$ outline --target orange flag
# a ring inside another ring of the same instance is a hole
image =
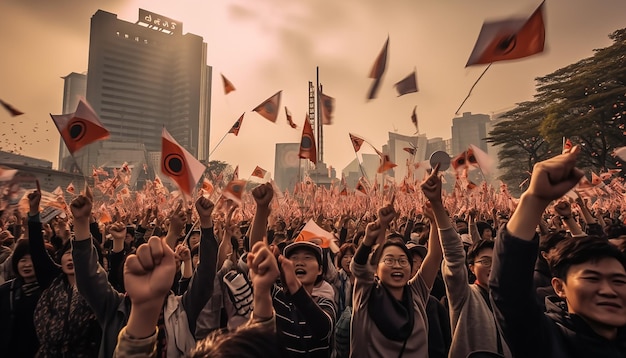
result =
[[[244,118],[245,112],[244,112],[234,124],[228,133],[232,133],[236,136],[238,136],[238,133],[240,129]]]
[[[109,132],[102,124],[94,110],[84,99],[80,99],[75,113],[56,115],[49,114],[60,133],[62,138],[71,154],[77,151],[83,147],[96,141],[105,139],[109,137]]]
[[[418,92],[417,82],[416,77],[416,71],[413,72],[400,81],[395,84],[394,86],[398,92],[398,96],[400,96],[411,93]]]
[[[221,75],[223,81],[224,91],[225,94],[229,94],[231,92],[236,90],[236,89],[232,83],[222,74]]]
[[[297,128],[297,126],[293,121],[291,112],[290,112],[286,106],[285,107],[285,112],[288,123],[291,127],[292,128]]]
[[[325,125],[332,125],[332,117],[335,106],[335,99],[331,97],[320,92],[320,99],[322,119],[322,123]]]
[[[161,170],[167,176],[177,183],[181,190],[188,195],[191,195],[193,189],[198,182],[204,172],[206,167],[201,163],[178,143],[163,126],[162,135]]]
[[[16,108],[11,105],[7,103],[2,100],[0,100],[0,105],[6,109],[11,115],[13,117],[18,116],[24,114],[24,113],[16,109]]]
[[[385,154],[383,154],[380,161],[380,165],[377,171],[378,173],[382,173],[393,168],[397,166],[397,165],[390,160],[389,155]]]
[[[265,118],[272,122],[276,122],[278,114],[278,110],[280,103],[282,91],[278,91],[278,92],[257,106],[252,110],[258,113]]]
[[[211,195],[214,191],[214,187],[212,183],[206,178],[204,178],[202,182],[202,186],[201,188],[206,194]]]
[[[267,171],[258,166],[256,166],[251,175],[262,179],[264,178],[267,172]]]
[[[231,200],[240,206],[243,193],[245,189],[246,181],[239,179],[234,179],[229,182],[224,189],[222,195],[226,198]]]
[[[543,15],[543,9],[544,3],[542,3],[529,18],[518,18],[484,23],[474,48],[465,67],[478,64],[486,64],[506,60],[518,59],[533,55],[542,52],[544,48],[545,38],[545,29]]]
[[[305,159],[309,159],[313,164],[316,164],[316,148],[313,130],[309,121],[307,114],[305,118],[301,141],[300,146],[299,154],[299,158]]]
[[[350,139],[353,146],[355,152],[358,152],[365,141],[364,139],[357,136],[351,133],[349,133]]]

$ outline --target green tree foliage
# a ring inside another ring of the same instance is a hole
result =
[[[601,171],[621,165],[619,161],[611,155],[613,149],[626,145],[626,29],[620,29],[608,36],[614,41],[610,47],[594,50],[594,55],[567,66],[545,76],[537,78],[537,92],[534,100],[518,104],[516,108],[502,115],[506,120],[496,125],[489,134],[488,141],[503,146],[499,156],[501,169],[505,169],[505,174],[500,178],[512,186],[526,178],[516,176],[523,170],[529,170],[534,163],[561,151],[564,138],[568,138],[576,145],[580,145],[582,150],[580,165],[594,171]]]

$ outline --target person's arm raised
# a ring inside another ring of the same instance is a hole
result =
[[[511,217],[507,225],[508,232],[513,236],[529,241],[535,236],[536,228],[546,207],[554,200],[560,198],[577,184],[585,173],[576,167],[576,160],[580,151],[579,147],[575,146],[571,151],[535,164],[532,174],[528,190],[522,194],[517,208]]]
[[[170,222],[167,234],[165,239],[170,249],[174,250],[177,242],[187,221],[187,217],[186,213],[182,209],[182,203],[180,203],[174,211],[170,215],[169,220]]]
[[[433,169],[429,177],[421,184],[421,188],[424,194],[429,200],[433,213],[436,225],[440,232],[452,228],[452,224],[446,212],[442,202],[442,183],[439,174],[439,163]],[[440,266],[443,257],[439,235],[434,235],[433,231],[437,228],[431,228],[431,233],[429,237],[428,247],[428,251],[421,268],[422,277],[428,288],[432,288]]]
[[[271,291],[274,284],[279,275],[278,265],[275,257],[263,243],[259,242],[252,247],[251,251],[247,256],[247,262],[253,287],[253,292],[254,308],[250,323],[259,323],[268,321],[273,318],[274,312]]]
[[[273,197],[273,188],[270,182],[258,186],[252,190],[252,195],[256,203],[256,210],[250,231],[250,246],[252,247],[257,242],[265,240],[267,232],[267,225],[270,212],[269,205]],[[266,246],[267,242],[265,242]]]

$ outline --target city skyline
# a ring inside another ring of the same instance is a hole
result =
[[[244,111],[245,117],[239,136],[229,135],[209,159],[223,160],[234,166],[239,165],[242,173],[252,172],[256,165],[268,169],[273,168],[275,143],[299,142],[304,116],[308,106],[308,81],[315,81],[315,67],[320,66],[320,79],[325,93],[337,99],[333,125],[324,127],[325,163],[342,169],[355,157],[347,132],[353,132],[369,139],[380,149],[386,143],[388,131],[411,136],[415,130],[410,120],[412,108],[417,105],[420,133],[432,137],[450,138],[454,111],[485,66],[463,68],[482,24],[486,20],[530,13],[541,2],[521,1],[513,4],[497,1],[416,3],[402,0],[391,6],[382,3],[340,2],[310,0],[294,3],[277,0],[217,2],[205,6],[191,1],[174,4],[164,1],[94,1],[87,4],[79,1],[61,0],[52,4],[8,0],[0,3],[0,11],[11,16],[0,25],[1,37],[12,46],[0,67],[0,97],[27,114],[13,118],[5,113],[0,114],[0,122],[13,123],[10,130],[25,136],[20,153],[58,163],[58,134],[46,114],[61,112],[63,83],[60,78],[72,72],[84,72],[87,68],[90,17],[99,9],[118,14],[119,19],[135,23],[139,7],[181,21],[184,33],[199,34],[207,43],[207,63],[213,70],[210,151]],[[555,0],[546,2],[546,52],[520,61],[497,63],[488,71],[460,112],[491,114],[511,108],[517,103],[532,99],[535,87],[534,79],[593,54],[593,49],[610,45],[609,33],[624,26],[621,16],[626,10],[626,2],[613,0],[601,2]],[[277,90],[283,90],[283,106],[288,106],[298,127],[295,131],[287,125],[283,110],[275,125],[250,110]],[[366,102],[365,97],[371,81],[367,77],[374,60],[388,35],[390,39],[389,62],[378,98]],[[420,92],[396,98],[392,85],[416,68]],[[227,95],[223,94],[220,73],[232,81],[237,90]],[[3,149],[12,149],[2,142]]]

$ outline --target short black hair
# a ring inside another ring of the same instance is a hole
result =
[[[596,262],[601,259],[608,258],[615,258],[626,270],[626,257],[614,246],[607,241],[609,240],[596,236],[588,236],[583,238],[568,238],[558,243],[553,251],[548,254],[547,260],[553,277],[556,277],[566,281],[567,274],[571,266],[581,264],[587,262]]]
[[[475,259],[482,250],[485,249],[489,248],[493,249],[496,243],[492,240],[479,240],[481,241],[474,242],[469,248],[467,252],[467,263],[469,264],[473,264]]]
[[[547,252],[551,249],[555,247],[560,242],[568,238],[569,237],[566,231],[562,230],[561,231],[557,231],[541,237],[540,236],[539,249],[541,251]]]

